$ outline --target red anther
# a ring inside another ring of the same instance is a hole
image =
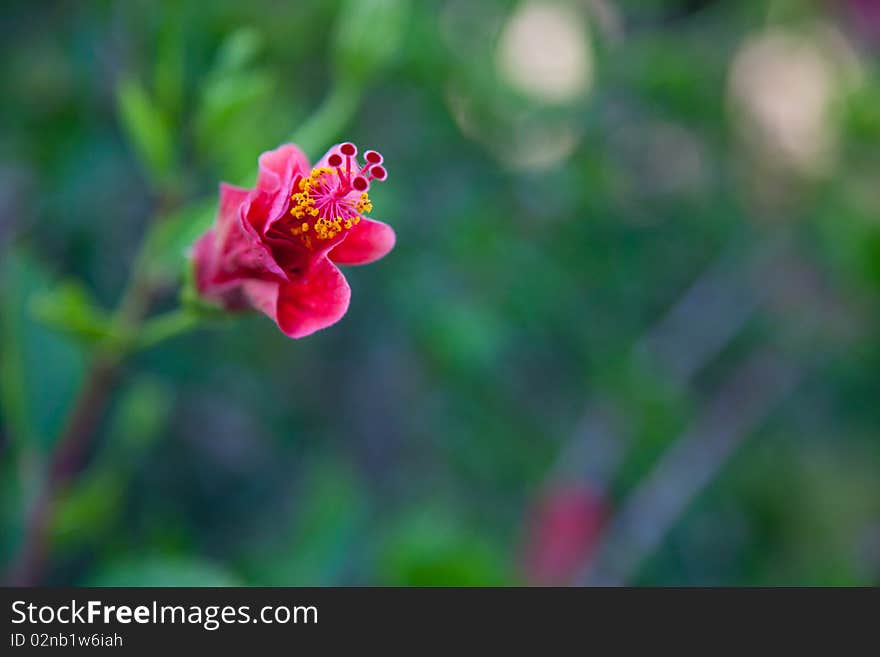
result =
[[[343,159],[338,153],[334,153],[329,156],[328,161],[328,165],[332,167],[338,167],[342,165]]]
[[[371,166],[370,173],[370,180],[374,179],[380,181],[384,181],[387,177],[387,172],[384,167],[379,165]]]
[[[367,179],[362,176],[358,176],[353,179],[352,183],[352,187],[357,191],[361,192],[366,191],[369,187],[369,183]]]
[[[364,157],[367,163],[374,165],[382,164],[383,160],[383,156],[378,152],[373,150],[369,150],[364,153]]]
[[[352,157],[356,156],[357,152],[357,147],[353,143],[347,142],[340,145],[340,152],[344,155],[348,157]]]

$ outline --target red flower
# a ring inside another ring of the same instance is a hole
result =
[[[351,288],[335,264],[352,265],[367,264],[387,254],[395,244],[395,234],[388,225],[362,216],[373,209],[368,194],[371,181],[386,179],[381,153],[366,150],[362,166],[357,161],[357,148],[349,142],[332,147],[313,169],[300,148],[290,143],[260,155],[257,185],[252,191],[222,183],[216,224],[196,242],[193,252],[197,287],[201,296],[219,303],[228,310],[258,309],[274,320],[286,336],[301,338],[338,321],[348,309]]]

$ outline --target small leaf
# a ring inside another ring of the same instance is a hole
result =
[[[166,179],[172,171],[174,156],[173,140],[167,121],[142,85],[133,79],[122,81],[117,90],[117,103],[121,124],[132,146],[145,169],[155,182]]]
[[[46,293],[51,287],[51,277],[39,261],[19,251],[8,251],[1,256],[3,289],[0,298],[0,404],[15,445],[23,448],[49,450],[59,432],[84,375],[85,353],[78,345],[35,321],[31,309],[34,296]]]
[[[278,108],[277,88],[279,84],[275,73],[259,66],[256,61],[262,47],[262,36],[253,28],[242,28],[231,34],[220,47],[211,70],[205,77],[199,93],[198,104],[193,122],[196,148],[201,157],[213,163],[222,178],[228,180],[248,180],[252,177],[254,151],[274,142],[282,133],[275,132],[278,118],[272,115]]]
[[[112,318],[106,311],[98,307],[86,288],[79,281],[67,280],[52,289],[34,296],[31,307],[34,317],[46,325],[61,331],[88,343],[94,343],[110,335],[113,329]]]
[[[259,31],[252,27],[243,27],[236,30],[226,38],[220,46],[215,64],[214,73],[241,70],[253,63],[263,46],[263,38]]]
[[[196,137],[201,151],[213,151],[218,146],[222,146],[228,138],[227,131],[237,118],[262,101],[270,98],[275,86],[275,78],[263,70],[228,74],[206,83],[201,98],[200,106],[196,116]]]

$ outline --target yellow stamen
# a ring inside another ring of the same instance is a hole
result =
[[[372,211],[372,204],[370,200],[367,192],[362,192],[360,199],[356,205],[356,210],[360,213],[368,213]]]
[[[292,206],[289,213],[301,223],[290,228],[292,234],[299,237],[309,249],[312,244],[312,238],[307,233],[312,230],[316,238],[322,240],[329,240],[339,235],[342,231],[350,229],[359,223],[361,213],[369,213],[372,209],[372,204],[367,193],[363,192],[357,202],[344,200],[359,214],[349,218],[337,217],[320,217],[320,211],[315,205],[315,200],[312,196],[312,189],[320,184],[322,175],[337,175],[336,170],[325,167],[320,167],[312,170],[308,177],[301,178],[297,186],[297,191],[291,195]]]

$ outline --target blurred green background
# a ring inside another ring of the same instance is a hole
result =
[[[12,566],[51,451],[85,373],[95,332],[119,300],[143,237],[154,223],[155,246],[142,257],[157,290],[156,311],[174,308],[188,243],[212,220],[218,181],[253,182],[259,153],[295,137],[314,159],[343,138],[383,152],[391,178],[373,190],[374,216],[395,226],[399,242],[388,258],[366,268],[347,268],[353,303],[342,323],[300,341],[288,340],[261,314],[202,329],[146,349],[126,362],[80,469],[61,494],[51,519],[44,583],[84,585],[493,585],[526,584],[748,585],[879,584],[880,576],[880,3],[871,1],[450,0],[433,2],[304,0],[296,2],[6,2],[2,16],[0,185],[0,566]]]

